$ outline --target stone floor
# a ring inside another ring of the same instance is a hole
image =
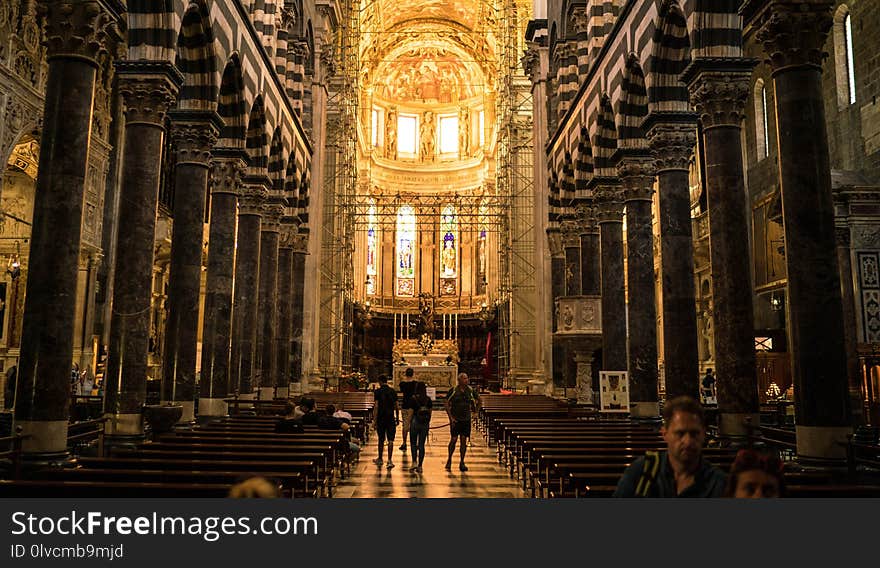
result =
[[[395,465],[394,469],[387,469],[387,448],[383,457],[386,461],[381,467],[371,462],[377,457],[377,440],[374,432],[369,443],[363,449],[360,461],[353,469],[352,476],[340,481],[334,492],[335,498],[526,498],[526,494],[498,463],[494,449],[488,447],[482,434],[474,426],[471,442],[466,458],[467,473],[458,470],[459,453],[457,447],[453,460],[453,468],[451,472],[444,469],[450,436],[445,417],[438,417],[435,412],[435,420],[432,426],[441,426],[431,430],[426,445],[426,453],[422,474],[411,473],[412,459],[398,449],[401,443],[401,431],[398,427],[393,458]]]

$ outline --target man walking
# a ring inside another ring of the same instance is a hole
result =
[[[667,452],[650,452],[634,461],[626,470],[619,482],[613,496],[620,497],[721,497],[725,486],[726,476],[722,471],[703,460],[702,453],[706,432],[702,407],[696,400],[686,396],[680,396],[666,402],[663,412],[664,425],[660,430],[667,446]]]
[[[399,408],[397,402],[397,392],[387,384],[388,377],[382,374],[379,378],[380,387],[374,393],[375,406],[374,410],[375,416],[375,424],[378,440],[378,456],[373,462],[380,467],[383,463],[383,449],[387,438],[388,444],[388,458],[387,469],[392,469],[395,465],[392,460],[393,447],[396,431],[396,425],[399,421]]]
[[[447,415],[449,416],[451,433],[451,438],[448,448],[448,459],[445,466],[446,470],[451,470],[452,458],[456,444],[456,440],[460,438],[460,472],[469,470],[465,464],[465,458],[468,440],[471,434],[471,413],[472,407],[478,409],[480,404],[479,394],[468,385],[468,375],[461,372],[458,376],[458,385],[448,391],[445,402]]]
[[[414,408],[413,398],[418,386],[419,381],[414,380],[414,370],[408,367],[405,372],[405,377],[399,384],[400,391],[402,394],[402,434],[402,444],[399,449],[406,455],[408,435],[415,407]]]

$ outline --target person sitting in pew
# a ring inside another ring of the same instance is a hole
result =
[[[702,454],[706,431],[702,406],[691,397],[680,396],[666,402],[663,412],[664,424],[660,431],[667,445],[667,452],[650,452],[636,460],[626,469],[615,490],[613,497],[719,497],[723,494],[726,478],[724,473],[704,460]]]
[[[360,446],[353,442],[350,435],[350,424],[335,416],[337,410],[333,404],[327,404],[324,414],[318,416],[317,421],[317,425],[319,429],[330,430],[342,430],[350,451],[356,453],[360,452]]]
[[[301,418],[303,425],[317,425],[319,416],[315,408],[315,400],[310,398],[303,400],[301,404],[304,405],[305,414]]]
[[[285,407],[285,414],[281,421],[276,424],[275,432],[288,434],[295,433],[303,433],[304,429],[301,418],[296,417],[296,408],[293,404],[288,402]]]
[[[724,493],[724,497],[739,498],[775,498],[784,496],[783,463],[777,455],[762,453],[752,449],[742,449],[738,453],[731,467]]]
[[[338,406],[333,414],[333,416],[340,419],[349,424],[351,424],[353,417],[349,412],[345,411],[345,407],[344,402],[339,402]]]

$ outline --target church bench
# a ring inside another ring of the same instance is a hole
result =
[[[219,498],[228,496],[229,484],[137,482],[79,481],[63,480],[59,481],[41,480],[2,480],[0,484],[0,497],[7,498],[194,498]]]
[[[576,446],[587,451],[617,453],[643,453],[649,450],[663,450],[666,446],[663,440],[651,441],[630,441],[609,439],[602,441],[588,441],[572,439],[535,438],[529,439],[520,439],[514,447],[514,451],[510,455],[512,473],[519,463],[528,468],[534,461],[534,454],[532,449],[540,446],[544,448],[565,447],[571,447]]]
[[[112,452],[113,457],[178,460],[235,461],[252,462],[256,460],[279,462],[290,461],[313,460],[318,464],[317,475],[317,481],[325,490],[330,491],[333,469],[333,463],[330,457],[333,449],[330,444],[319,446],[305,446],[293,448],[280,448],[276,451],[258,453],[237,451],[225,451],[221,448],[206,450],[179,449],[175,450],[123,449],[117,449]]]
[[[206,484],[225,484],[229,487],[253,475],[237,471],[193,471],[156,469],[152,470],[130,469],[107,469],[78,467],[76,468],[57,468],[34,472],[31,477],[36,479],[56,481],[60,480],[106,482],[144,482]],[[271,472],[259,472],[255,474],[279,482],[285,495],[292,497],[305,496],[304,474],[298,471],[273,471]]]
[[[302,477],[302,486],[304,495],[314,495],[316,490],[322,487],[319,462],[318,458],[302,458],[295,460],[272,461],[261,459],[241,461],[242,460],[232,460],[148,458],[136,457],[81,457],[76,460],[77,464],[83,468],[108,469],[180,471],[204,471],[239,472],[245,476],[263,475],[268,477],[272,474],[279,472],[299,473]]]

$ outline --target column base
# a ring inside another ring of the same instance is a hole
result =
[[[796,425],[797,453],[799,461],[838,462],[846,459],[846,450],[847,436],[852,433],[852,428],[847,426],[830,427],[820,426],[804,426]]]
[[[541,395],[545,394],[545,390],[546,386],[544,380],[535,378],[532,379],[527,382],[528,393],[535,395]]]
[[[303,382],[291,382],[288,389],[288,397],[291,398],[303,394]]]
[[[143,439],[145,435],[144,430],[142,413],[136,413],[105,414],[106,421],[105,424],[105,437],[116,439],[131,438],[139,438]]]
[[[272,401],[275,397],[275,386],[271,387],[260,387],[259,392],[259,400],[267,400]]]
[[[63,461],[67,459],[67,443],[68,421],[64,420],[56,421],[15,421],[15,426],[21,428],[22,435],[27,436],[22,442],[22,449],[23,459],[29,462],[48,463],[58,460]]]
[[[275,397],[279,399],[289,399],[289,386],[277,386],[275,393]]]
[[[659,408],[659,402],[634,402],[630,401],[630,417],[634,419],[656,419],[660,417]]]
[[[760,413],[719,413],[719,434],[722,436],[737,439],[745,442],[749,433],[749,425],[752,427],[758,427],[760,423]]]
[[[242,393],[238,395],[239,400],[255,400],[256,398],[256,393]]]
[[[216,398],[200,398],[199,401],[198,411],[199,419],[206,418],[220,418],[228,416],[228,405],[224,399]]]

